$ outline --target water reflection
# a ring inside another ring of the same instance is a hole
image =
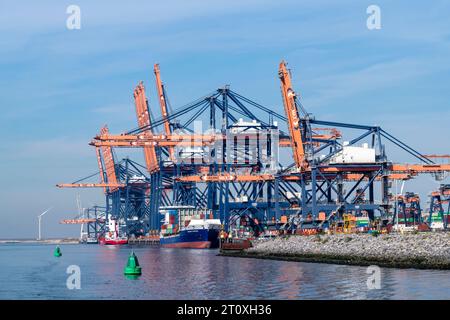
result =
[[[219,257],[216,250],[163,249],[150,247],[79,245],[65,246],[63,260],[54,260],[51,248],[47,246],[21,246],[13,249],[5,245],[0,248],[0,259],[2,266],[0,298],[17,299],[450,299],[450,271],[439,271],[404,269],[381,269],[381,290],[371,290],[367,288],[368,275],[365,267],[225,257]],[[66,269],[69,264],[79,265],[81,269],[81,290],[68,290],[65,284],[67,278]],[[142,276],[124,276],[123,271],[132,248],[138,257],[142,270]]]

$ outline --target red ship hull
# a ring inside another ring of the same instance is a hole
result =
[[[110,239],[100,238],[99,241],[100,244],[103,245],[124,245],[128,243],[128,240],[126,239]]]
[[[166,248],[183,248],[202,249],[206,249],[210,248],[211,244],[211,242],[209,241],[195,241],[193,242],[187,242],[169,243],[161,244],[161,247]]]

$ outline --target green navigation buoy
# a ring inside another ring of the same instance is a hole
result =
[[[135,254],[134,251],[132,251],[128,259],[127,264],[124,269],[124,275],[132,276],[141,275],[141,268],[139,265],[138,259]]]
[[[54,255],[55,257],[59,257],[62,256],[61,250],[59,246],[57,246],[54,251]]]

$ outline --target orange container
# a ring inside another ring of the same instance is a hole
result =
[[[322,221],[326,220],[326,216],[325,212],[319,212],[318,219],[318,220]]]

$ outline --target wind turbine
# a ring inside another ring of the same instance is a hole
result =
[[[39,229],[38,235],[38,239],[36,240],[41,240],[41,222],[42,216],[46,214],[46,213],[52,209],[52,207],[50,207],[39,215],[38,216],[38,231]]]

